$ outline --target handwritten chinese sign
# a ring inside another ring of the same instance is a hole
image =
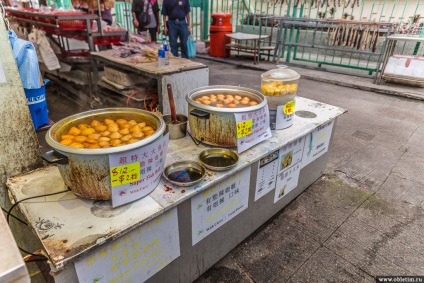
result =
[[[295,108],[295,103],[294,101],[290,101],[285,104],[286,105],[279,106],[277,107],[276,118],[276,124],[275,129],[278,130],[284,129],[289,127],[293,125],[293,120]]]
[[[75,262],[75,266],[79,282],[116,283],[137,283],[145,281],[158,272],[178,257],[180,256],[179,235],[178,224],[177,207],[167,212],[146,223],[118,239],[110,243],[100,247],[84,258]]]
[[[269,114],[268,105],[262,108],[255,111],[248,112],[242,113],[235,113],[236,127],[241,126],[239,131],[237,127],[237,144],[238,154],[271,137],[272,137],[270,126]]]
[[[244,121],[237,123],[236,128],[237,126],[237,137],[238,139],[242,137],[246,136],[252,133],[252,120],[250,119],[251,120]]]
[[[318,127],[311,133],[307,136],[303,153],[302,164],[302,168],[304,167],[328,151],[333,125],[333,120]]]
[[[150,193],[159,183],[164,167],[165,160],[169,138],[169,133],[152,143],[142,147],[127,151],[109,155],[110,176],[112,188],[112,206],[115,207],[128,203],[143,197]]]
[[[195,196],[191,199],[192,231],[192,241],[194,245],[213,232],[244,210],[248,207],[249,188],[250,180],[250,166],[224,180],[213,187]]]
[[[140,163],[138,162],[120,166],[111,167],[110,169],[111,183],[112,187],[118,186],[130,183],[131,182],[138,181],[140,178]]]

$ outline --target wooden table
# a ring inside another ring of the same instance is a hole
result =
[[[170,110],[167,91],[167,83],[172,85],[175,101],[176,110],[178,114],[188,115],[188,105],[184,97],[194,89],[209,85],[209,69],[206,65],[186,59],[177,57],[170,57],[170,66],[158,67],[158,61],[134,64],[129,62],[122,58],[114,56],[112,50],[104,51],[91,53],[93,61],[97,64],[99,62],[107,66],[113,67],[117,69],[139,74],[141,76],[157,80],[159,110],[164,114],[170,114]],[[96,83],[99,79],[99,75],[96,71],[93,76]],[[97,65],[92,69],[97,70]]]
[[[270,35],[260,35],[237,32],[235,33],[227,34],[225,35],[237,41],[253,41],[253,47],[249,46],[250,45],[232,44],[227,44],[225,49],[229,49],[234,50],[240,52],[240,51],[244,52],[253,53],[254,57],[254,64],[257,64],[259,60],[256,60],[257,54],[259,54],[261,50],[266,50],[270,51],[275,49],[271,46],[260,46],[260,42],[259,41],[270,38]]]

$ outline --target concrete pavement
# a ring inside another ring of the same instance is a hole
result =
[[[217,282],[375,282],[375,275],[424,275],[424,157],[422,143],[424,139],[424,102],[309,80],[304,76],[300,82],[298,95],[349,109],[349,113],[339,118],[330,151],[326,174],[276,216],[258,230],[198,279],[196,283]],[[210,66],[210,84],[227,84],[238,85],[259,89],[261,70],[246,69],[241,66],[225,65],[219,62],[199,60]],[[326,73],[327,78],[335,75]]]

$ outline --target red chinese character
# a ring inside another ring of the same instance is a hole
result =
[[[148,164],[150,164],[154,161],[153,160],[151,157],[148,161]]]
[[[126,164],[127,162],[126,157],[120,157],[119,160],[119,164]]]
[[[145,162],[143,161],[141,161],[140,164],[141,167],[144,167],[145,166]]]
[[[145,152],[144,151],[142,159],[147,158],[148,158],[148,154]]]
[[[134,162],[138,160],[138,156],[139,155],[135,154],[131,156],[131,161]]]

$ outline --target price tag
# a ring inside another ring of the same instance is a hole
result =
[[[286,103],[283,108],[283,111],[285,115],[290,115],[294,113],[295,107],[295,103],[294,101],[290,101]]]
[[[237,138],[240,138],[248,135],[252,133],[252,119],[248,120],[237,123]]]
[[[234,113],[236,124],[237,149],[238,153],[240,153],[269,138],[272,136],[270,128],[269,114],[268,105],[266,105],[262,108],[254,111],[238,113]]]
[[[134,162],[136,163],[127,164],[119,166],[111,167],[110,169],[111,183],[112,187],[120,186],[126,184],[140,180],[140,162]]]

